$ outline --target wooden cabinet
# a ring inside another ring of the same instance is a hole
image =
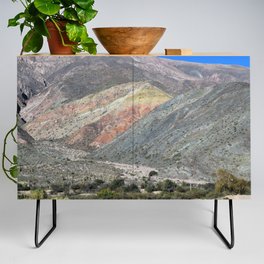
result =
[[[250,195],[250,100],[249,69],[248,65],[241,65],[240,61],[248,61],[249,57],[236,57],[232,58],[222,56],[206,58],[192,56],[188,57],[169,56],[39,56],[18,56],[18,83],[17,90],[18,112],[18,147],[19,175],[18,198],[44,199],[42,198],[98,199],[205,199],[220,198],[230,195]]]

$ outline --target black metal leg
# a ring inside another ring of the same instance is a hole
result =
[[[40,200],[37,200],[36,203],[36,213],[35,230],[35,245],[38,249],[40,247],[51,234],[55,229],[56,228],[57,220],[57,207],[56,200],[52,200],[52,217],[53,223],[52,227],[49,231],[43,238],[39,243],[38,235],[39,237],[39,225],[40,207]]]
[[[233,209],[233,205],[232,200],[229,200],[229,208],[230,224],[231,242],[228,242],[228,241],[224,236],[220,230],[219,230],[217,226],[218,210],[218,200],[215,200],[214,203],[214,227],[216,231],[225,244],[229,249],[232,249],[234,246],[234,224]]]

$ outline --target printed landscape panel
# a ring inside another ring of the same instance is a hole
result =
[[[250,102],[249,57],[217,57],[204,58],[187,57],[151,56],[20,56],[18,60],[18,150],[19,174],[18,195],[19,199],[184,199],[245,198],[250,196]],[[247,65],[240,61],[248,61]]]

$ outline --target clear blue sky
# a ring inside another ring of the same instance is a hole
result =
[[[161,58],[165,58],[167,59],[184,61],[201,63],[212,64],[220,64],[233,65],[237,65],[245,67],[250,67],[250,57],[248,56],[160,56]]]

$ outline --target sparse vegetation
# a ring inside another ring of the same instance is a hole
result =
[[[96,197],[100,199],[113,199],[114,197],[115,192],[114,194],[114,192],[107,188],[106,188],[104,189],[103,189],[98,192]]]
[[[63,184],[59,184],[53,183],[55,184],[51,184],[51,188],[53,193],[57,193],[64,192],[64,185]]]
[[[149,173],[149,177],[155,176],[159,174],[158,173],[157,171],[150,171]]]
[[[150,193],[156,190],[155,185],[153,183],[149,182],[147,183],[146,183],[144,187],[145,187],[145,190],[149,193]]]
[[[240,179],[236,177],[229,172],[223,169],[219,169],[216,174],[217,174],[217,180],[215,186],[215,192],[219,194],[223,193],[226,194],[235,194],[233,195],[240,194],[249,194],[250,192],[250,182],[243,179]]]
[[[161,183],[161,190],[164,192],[174,192],[176,188],[176,183],[168,179],[167,179]]]
[[[198,184],[192,184],[185,182],[177,183],[170,179],[166,179],[159,182],[152,181],[151,179],[146,177],[142,179],[142,182],[132,182],[128,183],[121,177],[114,178],[112,181],[106,182],[101,179],[95,179],[92,181],[87,177],[84,182],[75,182],[71,183],[66,179],[59,184],[52,183],[50,186],[50,190],[49,195],[35,184],[19,183],[19,198],[40,199],[44,199],[49,196],[58,199],[63,199],[67,198],[72,199],[208,199],[223,198],[228,195],[235,195],[237,194],[250,195],[250,182],[236,177],[227,171],[220,168],[215,174],[217,178],[216,183]]]
[[[18,190],[21,191],[29,191],[31,189],[29,185],[25,183],[18,183]]]
[[[47,196],[47,194],[44,190],[40,189],[35,189],[37,190],[31,190],[30,192],[29,199],[37,199],[35,200],[40,199],[45,199],[49,198]]]
[[[131,192],[135,193],[136,192],[140,192],[139,188],[135,183],[131,183],[133,184],[130,184],[124,187],[124,191],[127,192]]]
[[[110,184],[110,189],[112,190],[116,190],[116,189],[124,187],[125,184],[124,179],[121,178],[117,178],[113,180]]]

